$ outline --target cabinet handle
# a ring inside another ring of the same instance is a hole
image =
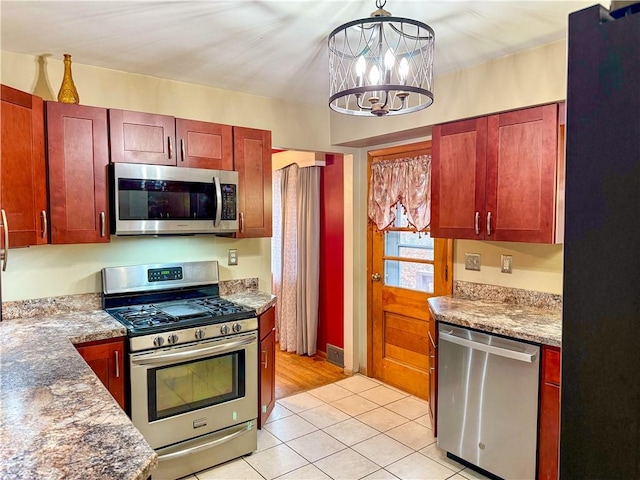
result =
[[[100,224],[101,222],[100,230],[101,234],[100,232],[101,237],[104,237],[105,235],[105,222],[106,224],[105,217],[105,212],[103,211],[101,212],[100,213]]]
[[[48,228],[47,215],[45,210],[42,210],[41,213],[42,220],[43,226],[42,238],[46,238]]]
[[[9,243],[9,229],[5,211],[4,209],[0,209],[1,217],[2,224],[4,229],[4,250],[0,256],[0,258],[3,262],[2,271],[6,271],[8,259]]]
[[[262,353],[264,357],[264,362],[261,362],[264,366],[265,369],[267,369],[268,363],[268,358],[267,351],[265,350],[263,350]]]
[[[115,377],[118,378],[120,377],[119,362],[119,351],[117,350],[115,350]]]
[[[244,233],[244,216],[243,212],[240,212],[240,232],[243,233]]]
[[[491,219],[492,215],[491,212],[488,212],[487,215],[487,224],[486,228],[487,236],[490,236],[491,234]]]
[[[186,152],[184,139],[180,139],[181,145],[181,161],[184,162],[186,157]]]
[[[478,235],[480,234],[479,225],[479,220],[480,214],[477,210],[475,213],[475,234]]]
[[[172,143],[171,136],[168,136],[168,158],[171,159],[173,154],[172,152],[173,148],[172,147]]]

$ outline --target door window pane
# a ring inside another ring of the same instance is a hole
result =
[[[433,279],[434,241],[426,231],[421,233],[399,230],[390,230],[385,233],[384,244],[384,285],[393,286],[430,293],[434,293]],[[395,257],[393,260],[388,257]],[[401,207],[398,213],[403,209]]]
[[[392,260],[385,260],[385,285],[421,291],[428,293],[434,293],[434,268],[433,264],[429,264]]]

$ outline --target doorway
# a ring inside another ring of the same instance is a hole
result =
[[[453,241],[448,239],[432,239],[427,231],[418,233],[408,222],[403,206],[399,202],[395,207],[395,222],[382,233],[373,223],[368,225],[367,253],[369,282],[367,290],[367,370],[370,376],[424,399],[428,399],[429,393],[431,361],[428,351],[428,334],[430,318],[427,301],[430,297],[451,294],[452,288]],[[369,179],[373,162],[431,155],[431,141],[369,152],[368,157]]]

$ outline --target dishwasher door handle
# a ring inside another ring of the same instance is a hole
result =
[[[528,363],[533,363],[536,359],[536,353],[526,353],[489,345],[458,337],[449,333],[440,332],[439,337],[439,341],[446,341],[465,347],[508,358]]]

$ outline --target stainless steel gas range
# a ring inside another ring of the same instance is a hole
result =
[[[104,309],[127,328],[129,340],[128,362],[130,383],[129,400],[131,420],[158,454],[159,466],[152,478],[161,480],[178,478],[252,452],[257,448],[257,414],[258,323],[255,311],[220,298],[218,280],[218,263],[213,261],[176,264],[159,264],[104,268],[102,272],[103,289],[102,300]]]

